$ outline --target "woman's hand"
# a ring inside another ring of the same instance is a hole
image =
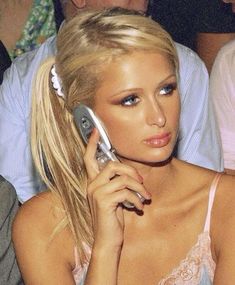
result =
[[[146,191],[142,183],[142,179],[135,169],[119,162],[110,161],[100,172],[95,156],[97,148],[97,144],[99,140],[99,135],[97,130],[94,130],[88,144],[84,159],[88,175],[88,186],[87,193],[93,222],[94,236],[95,239],[94,246],[109,248],[121,248],[123,242],[124,220],[122,203],[126,200],[134,204],[135,207],[139,210],[143,210],[144,206],[138,197],[133,191],[137,191],[146,199],[150,199],[149,195]]]

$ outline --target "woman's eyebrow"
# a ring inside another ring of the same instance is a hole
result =
[[[129,92],[135,92],[143,88],[128,88],[130,89],[121,90],[115,93],[110,96],[111,98],[122,94],[122,93]],[[177,74],[174,73],[170,74],[164,78],[164,79],[157,83],[157,86],[161,86],[163,84],[172,77],[176,77],[176,75]]]

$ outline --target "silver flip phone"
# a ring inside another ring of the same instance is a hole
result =
[[[100,168],[104,167],[108,161],[119,161],[115,155],[110,142],[107,134],[101,122],[90,108],[83,104],[79,104],[73,111],[74,119],[76,125],[85,143],[87,144],[93,129],[96,128],[100,134],[100,138],[97,149],[96,156],[97,161]],[[134,205],[128,201],[124,201],[123,204],[126,208],[134,208]],[[134,191],[143,203],[144,199],[139,193]]]
[[[100,135],[100,139],[98,145],[97,151],[96,153],[96,157],[101,168],[110,160],[114,161],[118,161],[117,157],[115,155],[108,137],[106,132],[100,121],[91,109],[85,105],[81,104],[80,104],[75,108],[74,113],[74,119],[77,127],[85,143],[87,144],[92,131],[95,127],[97,129]]]

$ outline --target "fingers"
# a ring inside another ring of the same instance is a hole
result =
[[[101,201],[101,196],[97,197],[99,201],[99,203],[94,195],[94,200],[97,201],[97,205],[104,210],[106,207],[107,209],[107,211],[114,209],[116,209],[118,205],[123,203],[127,201],[131,203],[137,209],[141,211],[143,210],[144,206],[144,205],[138,197],[134,192],[129,190],[130,189],[123,189],[116,192],[110,194],[106,194]]]
[[[117,176],[107,183],[95,188],[93,182],[93,185],[89,185],[87,192],[88,194],[89,203],[93,204],[102,205],[101,207],[105,207],[104,204],[108,207],[110,206],[117,207],[117,205],[126,201],[133,203],[135,207],[141,210],[143,209],[143,204],[140,199],[135,192],[137,192],[148,201],[151,197],[149,193],[145,190],[144,186],[140,182],[125,174],[123,175]]]
[[[107,165],[100,172],[96,157],[97,146],[99,139],[99,135],[98,130],[94,129],[89,140],[85,154],[84,159],[88,175],[89,181],[89,185],[87,191],[88,198],[90,205],[95,204],[100,205],[107,202],[110,198],[110,203],[106,204],[109,205],[114,203],[116,208],[118,204],[127,201],[133,203],[138,209],[142,209],[143,205],[144,204],[140,201],[143,196],[143,200],[147,200],[151,199],[151,195],[148,193],[143,185],[143,179],[134,168],[125,164],[121,163],[117,161],[109,161]],[[136,192],[140,194],[141,196],[136,195]]]
[[[139,183],[143,183],[143,179],[138,173],[135,168],[119,162],[117,161],[109,161],[102,171],[97,175],[97,179],[93,180],[90,184],[92,188],[96,188],[102,185],[107,183],[115,177],[118,176],[125,176],[130,177]]]
[[[100,173],[99,168],[96,158],[96,155],[97,147],[99,140],[99,133],[97,129],[94,129],[90,137],[89,142],[87,146],[86,151],[84,156],[84,160],[88,175],[89,180],[92,181],[99,175],[99,179],[96,181],[100,181],[100,185],[106,183],[115,176],[118,175],[126,174],[132,177],[137,180],[137,181],[142,182],[142,178],[133,167],[128,166],[120,163],[121,162],[114,162],[110,161],[104,168]]]
[[[99,140],[99,134],[97,130],[95,129],[93,129],[92,133],[89,140],[85,153],[84,158],[84,160],[88,176],[88,178],[91,182],[96,177],[99,172],[99,169],[98,164],[96,158],[97,145]]]

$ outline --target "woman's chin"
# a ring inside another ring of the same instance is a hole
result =
[[[171,160],[173,156],[172,153],[170,154],[161,155],[155,156],[148,156],[146,155],[145,157],[139,156],[140,157],[134,156],[126,156],[118,155],[120,161],[124,163],[133,162],[147,165],[152,166],[163,166],[169,163]]]

